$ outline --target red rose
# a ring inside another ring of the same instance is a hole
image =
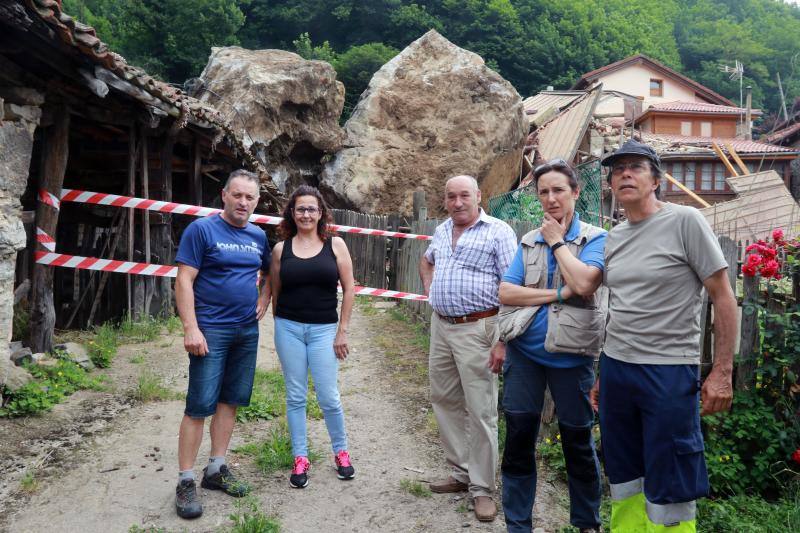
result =
[[[772,277],[777,274],[780,268],[780,264],[776,261],[773,258],[764,262],[761,266],[759,270],[760,273],[763,277],[768,278]]]
[[[756,274],[756,266],[754,265],[744,264],[742,267],[742,274],[749,277],[754,277]]]
[[[775,248],[769,247],[764,247],[764,248],[761,252],[763,256],[767,259],[774,259],[777,255],[777,251]]]
[[[757,243],[753,243],[755,244],[748,245],[745,250],[746,253],[748,253],[759,248],[759,246]]]
[[[772,237],[774,241],[779,241],[783,240],[784,234],[783,230],[781,229],[775,229],[772,233]]]
[[[757,254],[752,254],[747,257],[746,264],[749,266],[757,266],[761,264],[763,259],[761,255]]]
[[[800,464],[800,448],[799,448],[793,452],[791,456],[792,460],[793,460],[797,463]]]

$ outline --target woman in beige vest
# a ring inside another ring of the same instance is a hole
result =
[[[596,292],[602,280],[605,230],[580,221],[574,207],[580,192],[575,172],[564,160],[554,160],[535,168],[533,176],[538,196],[544,210],[543,226],[523,236],[516,255],[500,284],[501,330],[507,341],[507,354],[503,369],[504,383],[503,408],[507,425],[507,432],[502,467],[504,513],[508,532],[531,532],[536,483],[535,447],[539,428],[545,389],[549,386],[555,403],[560,432],[556,438],[561,441],[566,462],[570,499],[570,522],[582,532],[600,531],[599,509],[601,496],[599,466],[591,433],[593,416],[588,394],[594,382],[593,364],[600,351],[604,321],[604,306]]]

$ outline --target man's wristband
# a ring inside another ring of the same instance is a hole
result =
[[[563,286],[559,286],[557,289],[557,300],[559,304],[563,304],[563,300],[561,294],[561,293]]]
[[[550,248],[553,253],[559,248],[563,246],[565,246],[565,242],[562,240],[550,246]]]

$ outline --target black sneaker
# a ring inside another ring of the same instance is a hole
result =
[[[177,515],[182,518],[187,519],[197,518],[202,515],[203,510],[202,505],[197,495],[195,479],[181,480],[176,489],[176,500],[175,500]]]
[[[210,475],[206,475],[207,467],[204,470],[204,475],[201,483],[201,487],[212,490],[221,490],[227,494],[236,497],[242,497],[246,495],[250,492],[250,486],[245,482],[239,481],[232,472],[228,469],[227,465],[222,465],[217,473]]]
[[[305,488],[308,484],[308,477],[307,473],[311,465],[306,456],[297,456],[294,460],[294,466],[289,481],[291,486],[295,488]]]
[[[348,451],[342,450],[335,455],[335,461],[338,478],[342,480],[349,480],[355,478],[355,470],[351,463]]]

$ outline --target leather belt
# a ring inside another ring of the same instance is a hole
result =
[[[490,317],[498,314],[500,308],[493,308],[488,310],[475,312],[462,316],[451,317],[442,315],[437,313],[438,316],[443,320],[451,324],[460,324],[478,321],[481,319]]]

